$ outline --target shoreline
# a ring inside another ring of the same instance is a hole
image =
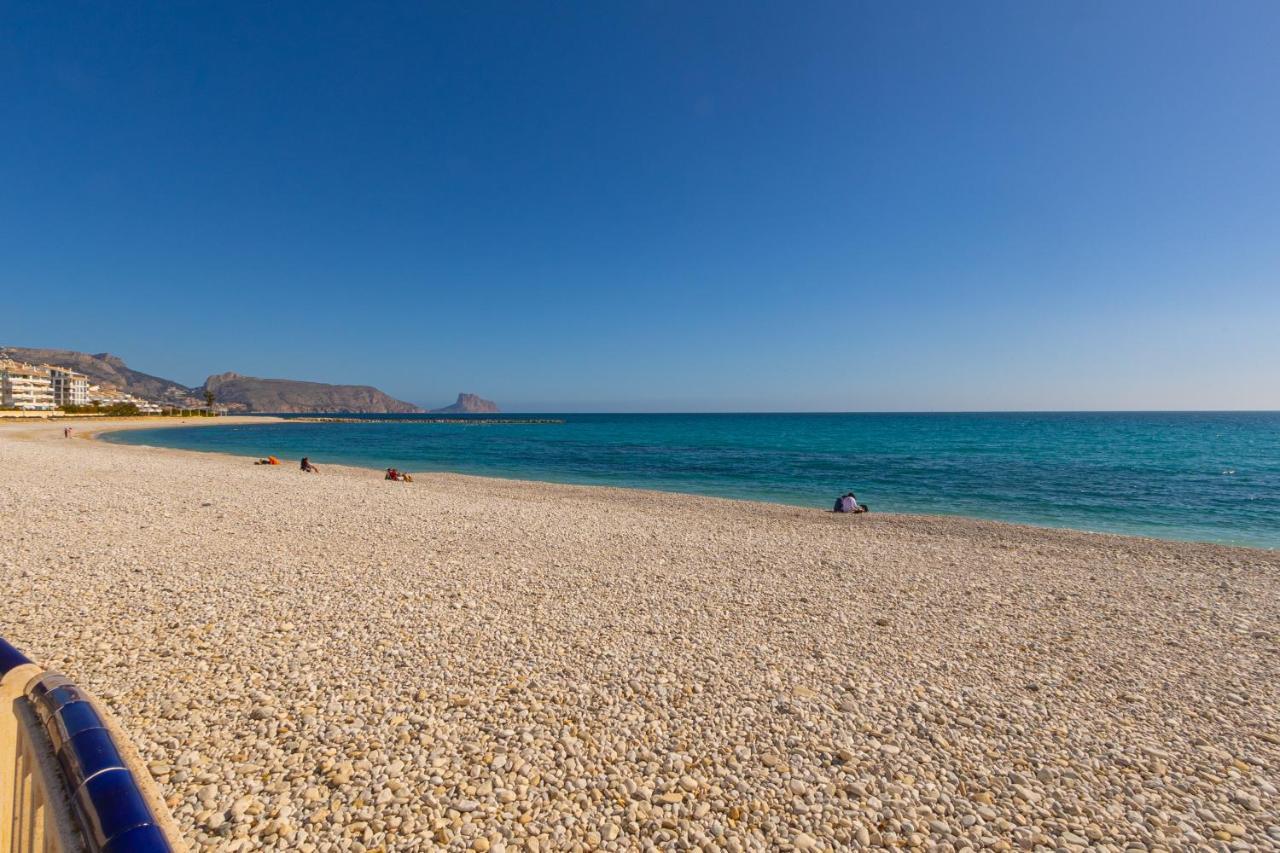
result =
[[[658,846],[827,850],[883,846],[1122,848],[1131,843],[1173,849],[1231,840],[1261,848],[1274,844],[1280,736],[1280,555],[1260,550],[1084,533],[938,516],[855,515],[659,492],[430,473],[396,484],[367,469],[326,466],[318,477],[225,454],[64,440],[57,423],[22,441],[0,428],[0,500],[16,534],[0,539],[0,580],[8,594],[0,635],[101,697],[132,737],[194,850],[424,849],[432,846],[511,851]]]
[[[979,524],[1003,525],[1035,531],[1049,531],[1103,537],[1114,537],[1154,542],[1280,553],[1280,548],[1215,542],[1201,539],[1167,537],[1112,531],[1088,530],[1077,527],[1014,521],[961,514],[886,512],[873,511],[870,516],[943,521],[957,520]],[[745,498],[738,498],[679,491],[666,491],[639,487],[592,483],[575,483],[558,480],[541,480],[495,475],[426,470],[419,472],[410,471],[415,477],[428,475],[441,476],[468,477],[514,484],[545,485],[644,493],[656,495],[676,495],[698,500],[722,501],[766,507],[780,507],[828,515],[833,515],[828,511],[811,505]],[[162,424],[126,421],[108,423],[81,438],[96,439],[99,435],[110,432],[186,426],[223,426],[241,424],[287,423],[296,419],[265,415],[245,415],[194,419]],[[192,453],[221,456],[234,459],[254,459],[253,455],[242,455],[215,450],[190,450],[153,445],[118,444],[118,447],[140,447],[164,453]],[[330,468],[382,474],[385,469],[370,466],[325,462],[318,463]]]
[[[211,417],[153,416],[114,417],[106,416],[84,417],[72,414],[55,419],[25,418],[8,420],[0,419],[0,434],[22,440],[29,440],[37,438],[56,438],[58,433],[68,426],[75,431],[73,438],[92,439],[107,432],[170,428],[174,427],[277,423],[286,420],[272,415],[234,415]]]

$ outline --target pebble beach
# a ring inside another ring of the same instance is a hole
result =
[[[672,494],[423,473],[412,483],[385,482],[379,472],[320,464],[318,476],[243,458],[65,439],[56,423],[0,425],[0,581],[5,591],[0,636],[99,695],[131,735],[194,850],[834,850],[887,847],[926,850],[1280,850],[1280,553],[925,516],[855,515]]]

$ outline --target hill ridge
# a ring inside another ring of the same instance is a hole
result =
[[[201,386],[189,387],[178,382],[131,369],[122,358],[105,351],[92,354],[72,350],[32,347],[0,346],[0,355],[20,361],[66,367],[84,374],[95,384],[113,386],[127,393],[159,403],[180,406],[203,405],[206,390],[213,393],[216,404],[234,412],[322,413],[423,413],[423,407],[393,397],[371,385],[334,384],[303,380],[253,377],[233,371],[211,374]],[[496,404],[472,394],[462,393],[454,404],[435,411],[446,413],[499,412]]]

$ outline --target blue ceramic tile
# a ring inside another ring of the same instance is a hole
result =
[[[129,771],[125,769],[110,769],[90,778],[82,784],[75,794],[76,806],[82,817],[84,829],[92,844],[101,847],[130,830],[153,822],[152,816]]]
[[[28,684],[25,691],[30,698],[38,699],[54,688],[72,683],[68,679],[59,673],[46,671]]]
[[[88,702],[74,702],[62,706],[55,715],[55,719],[68,737],[73,736],[87,729],[105,727],[102,718],[92,703]]]
[[[88,701],[90,697],[82,690],[57,673],[47,673],[28,686],[26,693],[31,700],[42,722],[47,726],[53,714],[64,705],[75,702]]]
[[[16,667],[31,663],[31,661],[17,649],[0,637],[0,678]]]
[[[56,706],[50,696],[51,691],[69,684],[69,680],[57,673],[46,672],[28,684],[25,690],[43,724],[47,726],[52,713],[56,710]]]
[[[169,853],[172,849],[159,828],[153,825],[147,825],[134,828],[125,832],[114,839],[103,848],[102,853]]]
[[[45,725],[54,751],[59,750],[68,739],[82,731],[95,728],[105,728],[104,724],[96,709],[88,702],[75,702],[66,705],[54,712]]]
[[[71,738],[57,751],[58,758],[65,774],[68,788],[73,790],[86,780],[102,771],[113,768],[123,768],[125,764],[107,730],[102,728],[84,730]]]
[[[50,710],[56,710],[69,703],[89,701],[89,695],[74,684],[68,683],[49,690],[45,697],[45,701],[50,705]]]

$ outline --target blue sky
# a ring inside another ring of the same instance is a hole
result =
[[[0,343],[116,352],[136,368],[196,385],[214,371],[376,385],[399,397],[438,406],[467,389],[515,410],[887,410],[1280,407],[1280,5],[1273,2],[1127,3],[95,3],[5,4],[0,31]]]

